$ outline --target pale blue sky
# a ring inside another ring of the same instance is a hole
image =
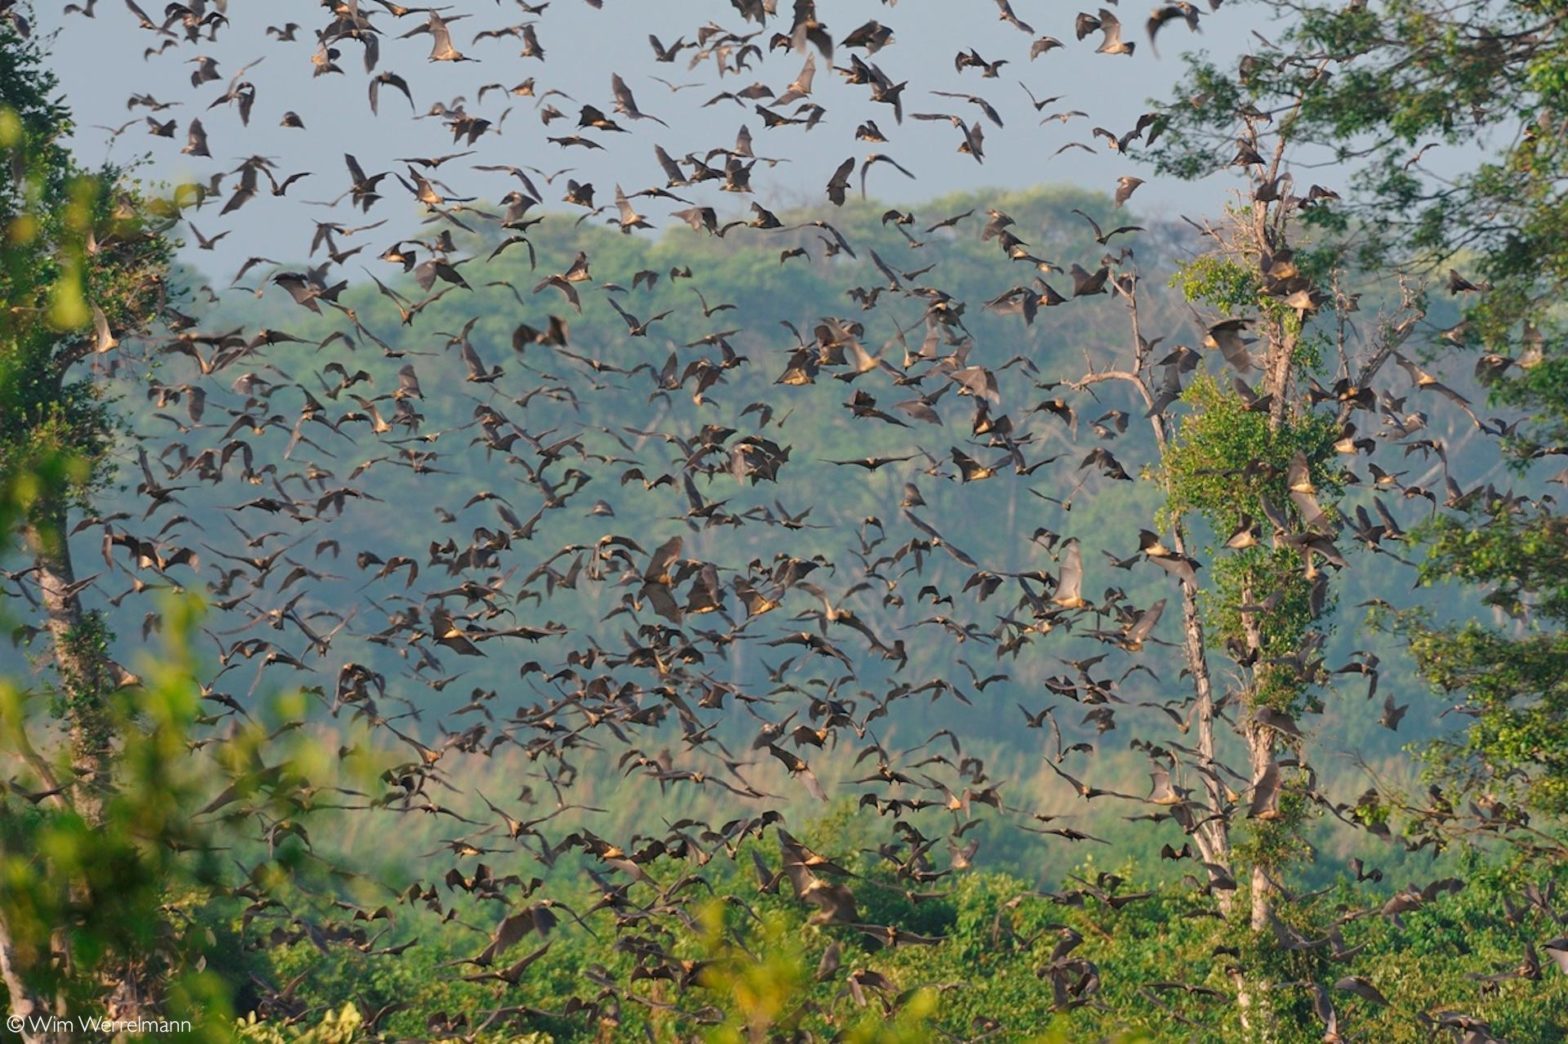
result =
[[[430,36],[396,37],[422,23],[417,15],[397,21],[364,0],[384,34],[379,67],[407,77],[420,112],[463,95],[470,111],[495,121],[512,104],[501,134],[482,137],[474,154],[439,171],[456,194],[496,198],[515,185],[503,175],[475,173],[466,164],[501,163],[575,169],[569,176],[595,183],[599,201],[611,203],[617,181],[629,191],[664,183],[652,150],[657,142],[675,156],[732,144],[742,124],[752,129],[758,155],[788,158],[786,163],[758,166],[752,178],[760,199],[777,205],[821,200],[828,176],[843,159],[882,150],[916,173],[916,182],[881,164],[870,176],[871,193],[889,201],[917,201],[958,189],[1066,182],[1110,191],[1121,174],[1150,178],[1134,201],[1142,213],[1211,213],[1240,182],[1226,178],[1200,186],[1154,180],[1145,164],[1109,152],[1090,129],[1129,130],[1149,97],[1168,94],[1181,69],[1180,52],[1200,46],[1235,55],[1245,45],[1258,13],[1252,5],[1232,3],[1205,19],[1200,37],[1175,22],[1162,33],[1160,56],[1149,53],[1139,14],[1123,9],[1127,36],[1142,45],[1133,58],[1094,54],[1098,33],[1078,42],[1072,31],[1077,8],[1054,0],[1013,0],[1016,15],[1066,44],[1029,61],[1030,36],[999,20],[995,0],[821,0],[819,13],[837,38],[872,17],[895,29],[895,43],[869,58],[896,80],[907,80],[904,124],[820,61],[812,98],[829,112],[810,133],[794,127],[765,132],[750,104],[701,105],[720,90],[737,90],[759,80],[780,93],[800,73],[802,55],[776,51],[742,75],[717,79],[711,63],[690,71],[687,51],[674,64],[656,64],[647,37],[654,32],[667,44],[711,20],[733,30],[750,30],[727,0],[606,0],[599,10],[580,0],[552,0],[536,27],[547,61],[521,59],[515,36],[472,42],[475,32],[525,20],[513,1],[455,0],[449,6],[454,44],[480,62],[430,63]],[[210,207],[193,217],[206,236],[234,229],[216,251],[191,255],[225,277],[250,252],[281,258],[303,256],[313,221],[349,213],[299,203],[335,199],[348,185],[342,153],[353,152],[368,171],[407,169],[396,158],[457,152],[439,119],[411,120],[408,104],[395,90],[383,89],[379,118],[368,111],[366,75],[357,44],[342,44],[341,75],[311,76],[314,29],[326,20],[316,0],[228,3],[230,24],[215,43],[186,43],[145,60],[142,51],[155,42],[119,0],[102,0],[93,19],[61,18],[54,4],[38,14],[41,31],[62,30],[54,45],[56,66],[80,125],[79,149],[88,160],[110,154],[123,161],[151,152],[147,175],[160,179],[204,178],[253,154],[274,158],[280,176],[311,170],[281,201],[266,193],[227,219]],[[559,148],[544,137],[571,133],[580,103],[611,111],[610,73],[623,75],[644,110],[667,121],[669,129],[644,121],[626,135],[603,134],[604,151]],[[984,96],[1001,111],[1006,128],[985,124],[985,164],[955,151],[962,134],[948,123],[913,120],[911,112],[951,112],[973,120],[979,109],[931,90],[960,91]],[[515,84],[527,76],[574,99],[550,98],[569,117],[542,127],[534,100],[491,92],[480,106],[476,90],[485,83]],[[243,65],[260,59],[246,74],[258,93],[248,129],[231,106],[207,110]],[[158,115],[180,121],[173,140],[149,136],[141,107],[127,112],[126,98],[134,92],[181,104]],[[954,54],[971,47],[988,60],[1009,59],[995,79],[954,69]],[[370,216],[411,222],[417,208],[389,178],[388,197]],[[1019,81],[1038,97],[1062,96],[1044,112],[1084,109],[1092,116],[1041,125]],[[180,155],[190,118],[202,119],[213,158]],[[193,90],[189,79],[197,54],[216,59],[221,78]],[[738,212],[747,200],[701,188],[688,189],[690,197]],[[875,145],[853,140],[856,126],[869,116],[891,140]],[[263,30],[292,21],[302,25],[297,42],[280,44]],[[663,200],[638,205],[661,226],[668,220]],[[99,125],[116,126],[136,120],[110,147]],[[279,127],[284,111],[299,113],[306,130]],[[544,190],[548,207],[558,207],[564,178]],[[1097,154],[1057,150],[1071,141],[1092,144]],[[700,85],[673,93],[654,78]],[[851,52],[839,49],[834,64],[845,65]]]

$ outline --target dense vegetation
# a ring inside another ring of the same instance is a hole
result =
[[[1289,18],[1256,55],[1190,60],[1188,89],[1117,144],[1182,177],[1234,172],[1239,203],[1200,222],[1137,217],[1137,199],[1066,187],[953,194],[907,207],[850,199],[842,167],[823,207],[752,207],[732,228],[696,207],[649,230],[637,207],[697,193],[709,162],[735,191],[757,163],[748,134],[610,209],[579,184],[552,210],[525,169],[488,171],[484,199],[459,196],[449,156],[354,181],[294,260],[252,258],[230,284],[177,255],[180,236],[250,203],[275,161],[254,155],[213,181],[152,188],[72,154],[72,117],[25,18],[0,4],[0,563],[14,648],[0,694],[0,990],[27,1044],[92,1037],[87,1018],[126,1019],[122,1036],[202,1040],[1380,1040],[1555,1041],[1568,1036],[1568,939],[1563,927],[1568,538],[1548,485],[1568,422],[1561,358],[1562,5],[1540,1],[1307,6],[1258,0]],[[324,75],[412,15],[440,63],[462,64],[440,13],[328,3],[312,63]],[[771,47],[808,63],[784,94],[812,98],[812,68],[883,46],[826,41],[814,7],[733,2],[743,23],[786,28]],[[130,15],[177,54],[229,31],[225,4]],[[1518,125],[1522,133],[1457,175],[1422,168],[1419,141],[1462,142]],[[1342,193],[1296,183],[1323,154],[1357,171]],[[721,69],[752,38],[713,26],[695,46]],[[473,144],[493,126],[457,103],[434,113]],[[1113,11],[1078,23],[1117,58]],[[242,69],[212,108],[256,102]],[[184,155],[208,158],[208,131],[191,121]],[[866,65],[875,104],[901,88]],[[647,128],[620,86],[617,117]],[[1449,355],[1474,349],[1474,371],[1456,376]],[[963,142],[981,160],[978,115]]]

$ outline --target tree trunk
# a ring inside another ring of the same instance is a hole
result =
[[[61,693],[65,701],[73,779],[68,786],[69,807],[93,829],[103,825],[105,801],[111,788],[111,764],[114,733],[107,700],[112,692],[136,680],[107,653],[108,632],[99,613],[83,609],[69,547],[65,507],[58,500],[34,506],[23,530],[24,545],[32,556]],[[105,975],[109,1013],[113,1018],[140,1018],[149,1008],[142,1000],[142,977],[133,967],[123,966]],[[70,965],[72,954],[62,925],[54,939],[55,958]],[[62,1037],[56,1033],[22,1033],[23,1040],[49,1044]],[[72,883],[73,896],[79,901],[88,901],[83,883]],[[13,998],[25,997],[7,976],[6,986]],[[49,1013],[34,1000],[36,1012]],[[9,963],[14,955],[8,951],[3,958]]]
[[[62,696],[65,700],[75,778],[71,787],[73,807],[91,827],[101,823],[104,796],[108,788],[108,759],[112,737],[105,699],[119,682],[120,669],[109,656],[106,648],[107,634],[97,614],[83,612],[70,555],[65,506],[55,502],[35,506],[22,534],[34,564]]]
[[[7,1014],[12,1019],[24,1020],[18,1028],[13,1022],[8,1024],[24,1044],[52,1044],[59,1039],[57,1034],[45,1032],[41,1027],[42,1021],[50,1017],[51,1011],[46,1003],[27,988],[18,969],[14,947],[8,926],[0,918],[0,980],[8,994],[9,1002]]]
[[[1221,814],[1227,802],[1216,759],[1213,687],[1207,657],[1197,585],[1181,582],[1184,642],[1183,649],[1194,691],[1193,711],[1200,770],[1212,812],[1192,833],[1204,861],[1222,867],[1228,874],[1231,862],[1227,818]],[[1156,414],[1151,420],[1161,461],[1169,454],[1169,437],[1163,415]],[[1185,528],[1178,517],[1171,525],[1173,549],[1180,556],[1187,556]],[[1220,890],[1215,897],[1221,913],[1228,918],[1234,906],[1234,891]],[[1146,401],[1153,402],[1146,385],[1141,385]]]
[[[1273,912],[1274,884],[1268,873],[1272,868],[1261,859],[1255,861],[1251,871],[1250,904],[1250,927],[1255,934],[1269,929]],[[1274,731],[1266,726],[1253,722],[1246,730],[1249,752],[1251,776],[1255,788],[1264,783],[1275,769],[1274,762]]]
[[[1203,860],[1230,872],[1231,860],[1227,818],[1222,814],[1227,800],[1216,757],[1213,686],[1207,660],[1197,587],[1183,582],[1181,586],[1185,658],[1195,693],[1193,712],[1200,773],[1212,813],[1195,827],[1193,834]],[[1233,910],[1235,893],[1232,889],[1216,890],[1215,897],[1222,915],[1229,919]],[[1184,529],[1178,521],[1173,527],[1173,548],[1179,556],[1187,554]]]

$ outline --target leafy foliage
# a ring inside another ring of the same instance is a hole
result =
[[[1554,248],[1540,137],[1463,183],[1463,193],[1507,202],[1507,232],[1467,223],[1410,163],[1367,152],[1362,211],[1295,195],[1283,170],[1320,137],[1349,159],[1362,136],[1460,135],[1449,101],[1495,105],[1488,49],[1523,49],[1526,90],[1558,102],[1551,31],[1472,39],[1419,0],[1396,0],[1382,23],[1361,8],[1306,10],[1283,39],[1305,53],[1244,56],[1234,74],[1200,62],[1187,100],[1114,144],[1166,132],[1168,167],[1197,175],[1240,126],[1251,195],[1172,280],[1184,301],[1140,289],[1143,276],[1192,244],[1180,227],[1154,225],[1138,248],[1094,259],[1117,202],[1077,190],[953,196],[918,241],[914,216],[834,194],[835,212],[755,208],[745,231],[633,235],[627,199],[616,232],[518,216],[540,201],[513,192],[504,219],[429,174],[394,172],[440,235],[381,255],[405,273],[368,286],[330,275],[359,249],[336,242],[381,227],[316,224],[331,261],[260,273],[253,300],[170,311],[167,228],[218,191],[218,179],[149,201],[116,169],[85,173],[60,145],[71,124],[31,43],[0,37],[9,312],[0,349],[0,485],[36,581],[55,686],[6,690],[0,757],[13,777],[0,805],[0,948],[11,1006],[197,1013],[201,1039],[836,1039],[891,1042],[1037,1033],[1048,1039],[1339,1039],[1337,1009],[1376,1039],[1423,1039],[1442,1028],[1550,1040],[1565,1012],[1553,907],[1560,866],[1531,861],[1538,851],[1446,850],[1464,815],[1440,785],[1417,807],[1383,784],[1355,746],[1368,791],[1315,769],[1314,715],[1366,719],[1331,685],[1337,673],[1380,679],[1374,650],[1334,670],[1328,649],[1337,592],[1384,593],[1387,578],[1343,576],[1348,520],[1371,558],[1405,535],[1374,493],[1341,462],[1395,446],[1441,459],[1449,508],[1482,505],[1499,523],[1485,538],[1454,518],[1431,524],[1433,562],[1499,588],[1490,603],[1521,620],[1561,622],[1560,533],[1508,497],[1456,485],[1467,464],[1374,379],[1419,317],[1377,323],[1352,353],[1362,277],[1347,259],[1427,259],[1468,240],[1494,285],[1461,326],[1542,346],[1554,319],[1517,250]],[[1494,773],[1547,814],[1562,811],[1557,645],[1408,618],[1413,651],[1432,677],[1479,700],[1476,726],[1440,765],[1483,791]],[[168,645],[138,676],[118,666],[138,621],[97,608],[162,585],[204,587],[214,599],[213,665],[196,662],[194,602],[176,598],[138,622]],[[1463,396],[1400,357],[1418,390],[1446,396],[1487,435],[1510,434],[1521,459],[1547,455],[1550,425],[1479,419]],[[723,175],[732,190],[756,162],[747,132],[734,148],[662,162],[673,189]],[[383,36],[350,4],[316,35],[318,73],[355,43],[373,73]],[[1528,354],[1483,371],[1520,404],[1555,395],[1563,375]],[[122,595],[75,576],[71,514],[102,530],[106,570],[133,578]],[[128,9],[172,48],[227,27],[226,15],[171,4],[163,27]],[[1557,850],[1552,834],[1489,792],[1477,802],[1482,828]],[[1227,387],[1192,348],[1155,352],[1191,309],[1235,376]],[[1099,299],[1126,307],[1130,350],[1102,365]],[[459,62],[441,13],[388,6],[382,21],[422,14],[432,60]],[[828,50],[809,2],[768,49]],[[698,33],[722,70],[762,48],[715,25]],[[273,161],[250,156],[222,212],[246,203]],[[135,489],[106,489],[116,450],[137,455]],[[130,375],[117,341],[146,333],[150,357]],[[471,145],[491,123],[437,109]],[[1071,299],[1042,279],[1062,268],[1073,257]],[[765,27],[775,5],[733,5]],[[615,122],[584,105],[579,130]],[[374,204],[352,158],[355,203]],[[1401,718],[1385,680],[1384,729]],[[280,675],[304,687],[268,701]],[[617,115],[641,116],[618,84]],[[207,151],[193,120],[186,154]]]

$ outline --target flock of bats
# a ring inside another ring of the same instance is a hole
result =
[[[144,132],[211,172],[172,191],[159,213],[198,250],[213,250],[254,200],[297,201],[301,182],[372,224],[301,220],[303,265],[251,256],[217,297],[268,293],[324,337],[216,326],[195,303],[172,300],[143,337],[94,323],[92,364],[139,374],[134,345],[160,362],[142,377],[158,428],[134,450],[135,510],[79,518],[75,531],[102,536],[102,568],[69,595],[97,607],[173,587],[203,591],[214,605],[215,674],[202,683],[214,727],[251,711],[255,693],[312,682],[322,714],[370,722],[405,758],[358,814],[436,816],[451,860],[398,899],[451,917],[460,899],[491,913],[461,974],[496,987],[491,1010],[450,1014],[431,1032],[458,1037],[530,1022],[528,975],[563,920],[616,935],[637,966],[630,982],[595,969],[564,1016],[612,1029],[631,1005],[670,1009],[699,1025],[719,1016],[701,987],[705,962],[676,956],[672,941],[711,890],[702,867],[748,850],[760,892],[788,890],[823,928],[819,981],[837,981],[851,1004],[896,1007],[912,988],[866,966],[867,950],[941,942],[863,916],[866,890],[892,887],[919,901],[974,861],[980,815],[1003,817],[1062,845],[1098,841],[988,769],[952,728],[909,746],[882,740],[900,714],[907,730],[927,701],[1014,701],[1047,766],[1084,802],[1108,801],[1173,830],[1278,815],[1281,788],[1292,784],[1350,826],[1360,821],[1302,771],[1307,728],[1290,715],[1221,698],[1221,720],[1263,722],[1293,756],[1262,777],[1199,763],[1188,737],[1193,699],[1175,653],[1173,600],[1199,584],[1200,563],[1154,531],[1071,536],[1019,523],[1024,569],[979,561],[961,515],[943,521],[932,492],[1011,480],[1061,507],[1069,489],[1130,486],[1144,465],[1117,455],[1128,427],[1178,417],[1192,375],[1207,371],[1260,412],[1253,319],[1210,315],[1196,324],[1196,348],[1121,332],[1139,297],[1138,225],[1107,228],[1080,211],[1102,256],[1046,257],[1038,236],[998,208],[923,221],[897,208],[883,214],[911,254],[885,257],[818,216],[791,223],[756,197],[751,175],[792,152],[792,135],[836,135],[851,155],[818,182],[833,209],[874,176],[915,175],[897,143],[906,120],[951,124],[954,148],[983,165],[991,136],[1091,118],[1001,77],[1004,64],[1049,78],[1055,50],[1081,48],[1118,64],[1144,53],[1117,13],[970,0],[939,5],[967,91],[925,90],[900,58],[893,24],[830,27],[813,0],[714,0],[713,19],[671,39],[649,38],[653,61],[720,85],[709,105],[748,124],[705,151],[670,154],[656,97],[695,86],[611,72],[602,97],[574,98],[551,86],[551,68],[591,59],[592,40],[551,37],[552,14],[576,0],[415,7],[384,0],[323,0],[316,23],[268,26],[268,61],[330,86],[334,106],[390,121],[401,108],[444,125],[461,151],[375,169],[346,154],[293,172],[244,145],[253,118],[303,130],[316,116],[271,108],[248,65],[231,71],[203,52],[230,29],[227,3],[195,0],[151,13],[132,0],[85,0],[64,14],[122,22],[149,63],[188,62],[188,98],[132,92],[115,138]],[[1359,499],[1352,514],[1322,503],[1304,455],[1277,476],[1279,495],[1216,542],[1218,555],[1270,542],[1299,549],[1318,610],[1357,553],[1393,565],[1411,513],[1527,498],[1456,481],[1443,433],[1494,435],[1510,430],[1400,351],[1408,386],[1364,387],[1349,370],[1303,394],[1341,422],[1342,479]],[[458,310],[499,254],[539,261],[536,229],[586,220],[679,243],[711,238],[840,277],[859,316],[821,316],[766,329],[702,292],[702,263],[602,274],[588,253],[511,291],[510,344],[476,332],[480,309],[459,330],[430,330],[425,309]],[[722,821],[644,819],[636,836],[604,838],[571,788],[590,752],[619,766],[619,800],[698,787],[735,812]],[[1099,370],[1044,379],[1041,360],[970,333],[982,308],[1025,330],[1088,309],[1124,350]],[[799,841],[783,815],[845,793],[891,830],[875,852],[893,887]],[[850,423],[903,450],[823,462],[793,452],[792,406],[849,388]],[[1101,1003],[1092,943],[1068,928],[1026,941],[1057,1010]],[[1267,124],[1239,113],[1235,161],[1253,205],[1288,212],[1337,202],[1318,185],[1303,195],[1260,143]],[[281,939],[389,953],[354,915],[284,910],[258,896],[254,913]],[[819,487],[892,477],[884,511],[853,521],[787,501],[800,473]],[[1152,1008],[1197,1031],[1229,995],[1221,977],[1149,985]],[[944,290],[944,245],[968,238],[993,251],[997,293],[969,302]],[[667,361],[620,366],[623,347],[575,342],[572,318],[613,309],[632,344],[668,343]],[[1022,900],[1117,910],[1147,897],[1104,875]],[[608,204],[546,156],[609,149],[624,172]],[[1095,753],[1113,732],[1147,758],[1149,783],[1091,784]],[[1156,112],[1063,147],[1135,156],[1167,128]],[[1308,317],[1327,299],[1283,254],[1260,262],[1282,305]],[[514,795],[473,795],[466,784],[478,759],[511,752],[529,769]],[[679,313],[707,329],[685,345],[660,337],[673,312],[642,304],[662,280],[697,289]],[[1302,678],[1379,677],[1370,652],[1329,668],[1317,633],[1291,656]],[[1199,32],[1221,3],[1159,5],[1143,24],[1150,52],[1161,33]],[[1306,988],[1336,1041],[1335,992],[1387,1004],[1373,980],[1352,972]],[[466,98],[417,100],[417,60],[476,71]],[[985,56],[963,42],[963,20],[984,9],[1018,32],[1014,50]],[[1396,918],[1462,883],[1440,879],[1342,916]],[[1232,868],[1202,861],[1186,844],[1163,854],[1191,862],[1190,884],[1211,897],[1238,888]],[[647,409],[615,426],[571,422],[585,401],[614,393]],[[1353,961],[1340,929],[1309,939],[1276,921],[1279,946]],[[1411,1016],[1469,1041],[1491,1039],[1483,1023],[1453,1011]],[[488,475],[488,487],[443,504],[418,491],[450,488],[453,469]],[[856,778],[824,779],[812,767],[841,745],[855,751]],[[641,497],[663,529],[619,531],[615,512]],[[482,659],[505,684],[442,696]],[[1128,368],[1152,397],[1120,395],[1098,377]],[[268,985],[266,1005],[278,1018],[300,1016],[287,987]],[[348,305],[365,262],[377,312]],[[1129,172],[1106,188],[1121,209],[1144,182]],[[1239,690],[1261,650],[1231,648]],[[575,521],[563,547],[535,541],[569,513]],[[1136,605],[1116,576],[1169,592]],[[1041,691],[1019,688],[1009,670],[1033,661]],[[1551,892],[1530,892],[1528,907],[1559,921]],[[1541,975],[1534,951],[1497,978]],[[517,165],[467,162],[477,148],[508,153]],[[1416,461],[1417,476],[1369,460],[1382,453]],[[212,505],[218,532],[185,514],[195,502]],[[14,592],[38,603],[24,568],[10,575]],[[971,1039],[1028,1031],[990,1020]],[[1386,698],[1382,724],[1396,729],[1406,709]],[[1083,539],[1126,553],[1086,560]],[[1568,939],[1542,945],[1568,971]],[[403,549],[366,540],[379,530],[407,538]],[[827,76],[849,112],[822,104]],[[1486,291],[1453,272],[1451,294]],[[409,213],[425,230],[390,238]],[[1092,410],[1091,446],[1072,448]],[[1510,365],[1488,355],[1478,378]],[[467,419],[440,429],[425,414]]]

